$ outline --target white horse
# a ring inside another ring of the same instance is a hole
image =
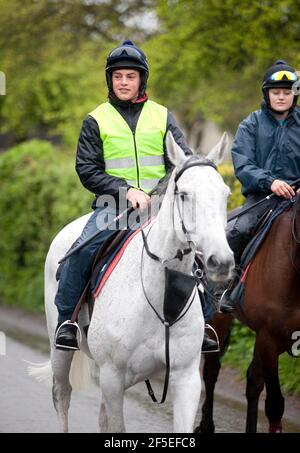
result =
[[[165,370],[165,328],[149,304],[162,316],[165,285],[164,267],[191,274],[196,249],[202,253],[207,274],[214,282],[230,279],[234,264],[233,255],[228,245],[225,234],[227,197],[230,192],[217,171],[205,158],[199,156],[186,157],[169,132],[166,140],[168,156],[174,167],[161,208],[154,223],[144,229],[150,251],[162,258],[161,262],[154,261],[144,250],[142,235],[138,232],[129,244],[124,254],[96,300],[87,339],[82,335],[81,351],[76,351],[71,372],[75,377],[86,370],[86,364],[75,359],[85,354],[93,358],[99,366],[101,395],[99,423],[101,431],[125,432],[123,412],[124,391],[138,382],[148,379]],[[193,432],[193,426],[201,391],[201,382],[199,370],[204,328],[204,321],[198,292],[194,290],[194,300],[186,314],[170,328],[170,391],[173,404],[173,420],[174,432]],[[47,321],[51,347],[51,362],[31,373],[41,380],[53,374],[53,399],[63,432],[68,431],[68,411],[72,388],[68,377],[74,353],[57,350],[53,347],[57,314],[54,300],[57,289],[55,275],[58,263],[81,232],[89,216],[85,215],[68,225],[54,238],[47,256],[45,268],[45,298]],[[217,165],[222,159],[226,145],[226,135],[207,157]],[[186,253],[181,260],[176,258],[164,263],[175,255],[177,250],[187,250],[188,242],[193,245],[191,253]],[[86,325],[86,308],[80,311],[79,325]],[[180,197],[184,197],[184,203],[176,202]]]

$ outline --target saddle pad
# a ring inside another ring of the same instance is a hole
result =
[[[108,257],[106,262],[104,263],[99,271],[97,277],[93,276],[93,280],[91,286],[91,292],[94,299],[99,295],[103,287],[124,253],[124,252],[128,245],[135,236],[138,233],[149,224],[154,220],[150,219],[140,227],[133,231],[129,229],[128,235],[125,236],[121,242],[113,252]]]

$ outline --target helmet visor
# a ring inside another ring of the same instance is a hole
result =
[[[108,58],[111,59],[119,58],[128,56],[138,60],[145,60],[146,62],[146,59],[139,51],[134,48],[130,46],[123,47],[117,48],[110,53]]]
[[[285,71],[283,70],[274,73],[270,76],[269,80],[274,82],[281,81],[289,81],[294,82],[298,80],[297,74],[289,71]]]

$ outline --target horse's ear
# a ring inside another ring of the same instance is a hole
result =
[[[209,153],[206,157],[215,163],[215,165],[219,165],[223,160],[226,151],[228,146],[228,136],[226,132],[224,132],[221,138],[217,144],[215,146]]]
[[[186,159],[184,152],[181,147],[177,144],[171,132],[169,131],[168,130],[166,137],[166,142],[165,140],[166,145],[167,155],[171,163],[175,166],[180,166]]]

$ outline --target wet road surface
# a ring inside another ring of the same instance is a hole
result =
[[[32,321],[28,322],[27,315],[23,320],[21,315],[17,319],[10,320],[8,315],[2,311],[0,306],[0,331],[6,332],[6,354],[2,356],[0,350],[0,433],[40,433],[59,432],[56,415],[52,402],[51,389],[45,385],[37,382],[26,373],[28,365],[25,361],[40,363],[48,360],[48,342],[44,336],[34,337],[29,333],[33,331]],[[125,397],[125,420],[127,432],[138,433],[172,433],[172,410],[170,401],[166,401],[165,405],[157,406],[150,400],[144,383],[140,383],[128,390]],[[244,385],[237,381],[235,372],[223,368],[216,388],[217,392],[214,413],[216,432],[237,433],[244,432],[246,414],[244,392]],[[69,432],[98,432],[99,388],[94,384],[90,389],[72,394],[71,404],[69,414]],[[283,421],[285,432],[300,433],[300,398],[287,398],[285,416]],[[267,432],[267,423],[262,410],[259,417],[258,432]],[[34,320],[34,332],[40,334],[45,333],[44,321]],[[154,390],[159,399],[163,387],[162,382],[153,381]],[[21,319],[22,328],[16,330],[16,326]],[[200,420],[200,414],[198,410],[196,425]]]

